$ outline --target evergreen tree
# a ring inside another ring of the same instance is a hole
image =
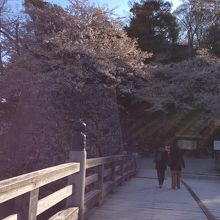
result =
[[[172,45],[176,43],[178,36],[179,31],[176,19],[171,13],[171,3],[160,0],[159,1],[153,0],[146,0],[139,3],[135,2],[130,10],[132,14],[129,25],[125,28],[129,36],[138,39],[139,46],[142,50],[156,53],[168,48]]]

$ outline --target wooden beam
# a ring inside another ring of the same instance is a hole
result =
[[[117,172],[121,170],[121,165],[117,165],[116,167],[115,165],[115,171]]]
[[[103,192],[104,176],[104,169],[105,171],[104,167],[104,164],[98,167],[98,177],[97,188],[101,191],[100,194],[98,203],[100,206],[103,202],[103,197],[104,199]]]
[[[98,179],[98,174],[95,174],[91,175],[87,177],[86,176],[86,181],[85,185],[87,186],[97,181]]]
[[[0,203],[2,203],[6,201],[19,196],[23,194],[31,191],[47,184],[53,182],[62,178],[70,175],[74,173],[79,172],[80,168],[80,164],[78,163],[68,163],[60,165],[54,167],[48,168],[30,173],[26,174],[16,177],[1,181],[0,184]]]
[[[48,209],[55,205],[69,196],[72,195],[73,190],[72,189],[72,185],[69,185],[59,190],[54,193],[49,195],[38,201],[37,208],[37,215],[39,215]]]
[[[18,218],[18,214],[13,214],[7,217],[2,219],[3,220],[17,220]]]
[[[68,184],[73,185],[74,185],[74,189],[75,191],[74,195],[68,197],[66,201],[66,206],[69,207],[79,207],[79,220],[84,220],[84,216],[85,208],[84,210],[85,198],[85,186],[86,166],[86,162],[87,154],[85,150],[85,149],[81,151],[71,151],[69,154],[69,160],[72,161],[76,161],[80,163],[80,172],[76,174],[68,176]]]
[[[107,156],[109,157],[104,157],[89,159],[87,159],[86,166],[87,169],[90,168],[104,164],[109,163],[111,163],[113,160],[113,156]]]
[[[107,168],[109,169],[105,169],[104,172],[104,177],[106,177],[110,175],[111,175],[111,168]]]
[[[103,186],[103,190],[102,194],[103,192],[103,197],[105,197],[108,193],[112,191],[114,186],[114,182],[112,181],[108,181],[104,183]]]
[[[85,199],[85,208],[87,211],[89,207],[90,208],[99,202],[99,197],[101,193],[101,190],[93,190],[91,191],[87,193],[86,192]]]
[[[78,216],[79,208],[73,207],[75,208],[69,208],[65,210],[59,212],[53,216],[48,219],[49,220],[78,220]]]
[[[37,210],[38,200],[39,192],[39,188],[35,189],[30,192],[29,204],[29,208],[27,210],[28,220],[36,220],[37,218]]]
[[[15,211],[19,214],[17,218],[19,220],[36,220],[37,218],[37,207],[39,192],[39,188],[38,188],[26,193],[21,196],[15,198],[14,207]]]

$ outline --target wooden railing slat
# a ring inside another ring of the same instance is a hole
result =
[[[109,156],[107,157],[103,157],[97,158],[87,159],[86,163],[86,167],[87,169],[93,167],[108,163],[112,162],[113,160],[113,156]]]
[[[101,192],[101,190],[93,190],[85,194],[85,204],[88,208],[90,202],[93,202],[91,203],[96,202],[98,203],[98,197],[97,196],[99,196]],[[91,201],[96,197],[97,197],[97,200],[95,201]]]
[[[111,163],[113,160],[116,161],[122,160],[123,157],[125,157],[125,155],[115,155],[113,156],[101,157],[97,158],[87,159],[86,163],[86,167],[87,169],[93,167],[98,166],[104,164]]]
[[[53,216],[48,219],[49,220],[78,220],[78,218],[79,208],[75,207],[73,208],[69,208],[65,210],[59,212]]]
[[[85,150],[77,152],[71,152],[70,161],[77,161],[77,163],[73,162],[63,164],[22,175],[5,180],[0,181],[0,204],[11,199],[15,198],[14,212],[18,214],[13,214],[1,220],[16,220],[24,218],[31,220],[36,220],[37,216],[68,197],[66,207],[74,206],[77,208],[69,208],[59,212],[48,220],[74,220],[79,218],[82,219],[87,208],[91,207],[98,203],[101,204],[105,195],[114,191],[118,184],[123,182],[136,172],[133,168],[133,163],[132,158],[126,155],[118,155],[89,159],[87,159],[86,152]],[[68,176],[69,185],[45,197],[38,201],[38,195],[40,187]],[[96,173],[86,177],[86,169],[92,168],[96,167]],[[91,184],[94,183],[93,187],[88,188],[90,191],[85,194],[85,187]],[[73,195],[73,185],[75,189],[75,193]],[[105,167],[109,167],[106,170]]]
[[[73,185],[69,185],[57,191],[38,201],[37,210],[37,216],[45,211],[58,203],[66,198],[71,195],[73,191],[72,186]]]
[[[91,175],[87,177],[86,178],[86,183],[85,184],[86,186],[91,184],[97,181],[98,179],[98,174],[97,173],[92,175]]]
[[[105,169],[104,172],[104,177],[109,176],[111,173],[111,168],[107,168],[109,169]]]
[[[45,169],[28,174],[22,175],[21,176],[3,181],[0,182],[0,203],[4,202],[11,199],[40,187],[70,175],[74,173],[79,172],[80,168],[80,164],[78,163],[68,163]]]
[[[115,165],[115,170],[116,172],[120,170],[121,168],[120,164],[119,166],[118,164],[116,167]]]
[[[14,184],[19,183],[22,181],[26,181],[28,179],[35,178],[39,176],[47,175],[54,172],[62,172],[63,169],[66,169],[73,166],[75,167],[79,167],[79,165],[78,163],[70,162],[71,163],[66,163],[59,165],[43,169],[26,174],[20,175],[15,177],[0,181],[0,192],[6,188],[3,187],[7,187],[9,184],[16,183]],[[73,170],[73,174],[74,173],[77,171]],[[78,169],[77,172],[79,171]]]
[[[7,217],[2,219],[3,220],[17,220],[18,218],[18,214],[13,214]]]

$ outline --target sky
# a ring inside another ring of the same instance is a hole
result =
[[[88,0],[92,3],[94,3],[99,6],[103,6],[107,7],[111,9],[116,9],[115,11],[118,16],[127,16],[129,13],[129,9],[128,0]],[[49,2],[54,3],[60,5],[61,5],[64,7],[67,5],[68,1],[69,0],[46,0]],[[8,0],[10,4],[11,5],[16,7],[19,6],[20,3],[20,6],[23,0]],[[180,4],[181,0],[170,0],[171,3],[172,1],[173,7],[174,8],[175,8]]]
[[[102,6],[102,5],[106,6],[110,8],[116,8],[116,12],[121,16],[124,16],[128,14],[129,13],[129,9],[128,0],[90,0],[90,2],[93,2],[97,4]],[[172,1],[173,7],[174,8],[175,8],[180,4],[181,0],[170,0],[171,3]],[[66,0],[62,0],[64,1]]]

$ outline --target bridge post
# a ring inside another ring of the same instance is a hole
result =
[[[72,175],[68,177],[68,184],[73,186],[74,192],[69,198],[68,196],[66,203],[67,207],[79,207],[79,220],[84,220],[85,208],[84,204],[85,202],[85,187],[86,167],[86,160],[87,156],[86,149],[86,135],[81,131],[85,130],[86,124],[82,122],[80,122],[77,126],[75,134],[72,136],[74,136],[75,146],[74,144],[75,151],[70,151],[69,156],[69,162],[79,162],[80,164],[80,172],[77,174]]]
[[[36,220],[37,218],[37,207],[39,192],[39,188],[36,189],[31,191],[21,196],[16,198],[15,201],[15,209],[19,214],[17,219],[20,220]]]
[[[132,166],[134,174],[134,176],[136,176],[138,171],[138,167],[139,169],[138,164],[138,154],[139,153],[136,152],[132,153],[132,159],[131,157],[132,161],[131,159],[132,163],[131,166]]]
[[[123,165],[124,163],[123,168],[124,168],[123,171],[124,181],[127,181],[128,179],[128,166],[127,162],[128,160],[128,156],[126,156],[125,158],[124,156]]]
[[[128,155],[127,151],[123,151],[122,154],[123,156],[122,161],[123,167],[122,165],[122,170],[123,182],[127,181],[126,180],[126,163],[127,155]]]
[[[112,159],[112,172],[111,177],[113,184],[112,192],[114,192],[116,188],[116,173],[115,169],[116,163],[114,156]]]
[[[98,205],[101,205],[103,202],[104,194],[103,196],[104,192],[103,190],[104,176],[104,164],[103,164],[99,166],[98,169],[98,189],[102,190],[101,191],[98,203]]]
[[[123,172],[124,168],[124,156],[122,156],[120,160],[120,173],[119,171],[121,178],[120,186],[121,185],[122,185],[124,181],[123,173],[124,171]]]

